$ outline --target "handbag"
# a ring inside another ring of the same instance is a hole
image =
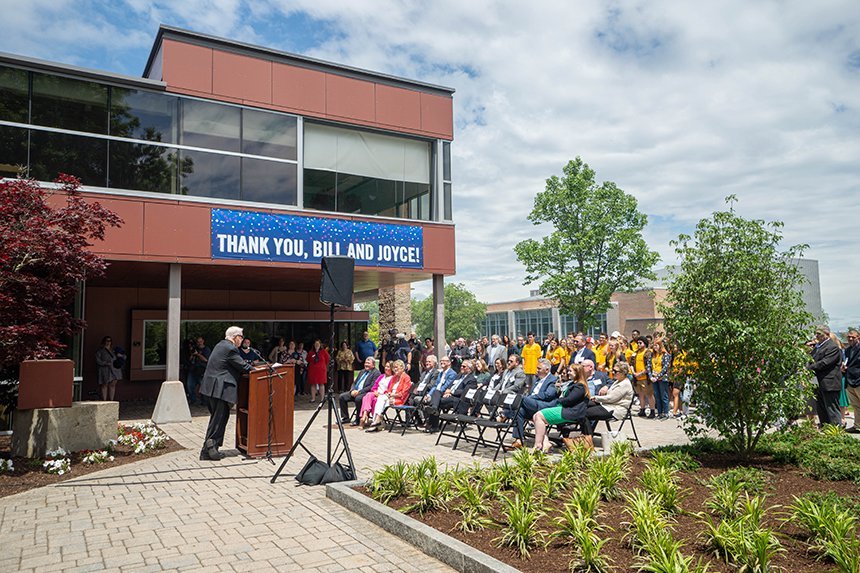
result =
[[[304,485],[319,485],[330,468],[325,462],[318,460],[315,456],[311,455],[304,466],[295,477],[296,481]]]

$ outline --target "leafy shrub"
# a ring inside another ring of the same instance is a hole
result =
[[[455,528],[466,533],[471,533],[476,531],[485,529],[493,525],[493,521],[485,514],[468,505],[455,508],[461,515],[461,520],[456,523]]]
[[[778,461],[797,465],[805,469],[807,474],[816,479],[836,481],[841,480],[852,480],[860,484],[860,441],[843,432],[828,434],[818,432],[809,425],[803,425],[766,435],[760,443],[760,451],[771,455]]]
[[[739,509],[740,496],[742,492],[742,484],[736,481],[722,480],[709,485],[712,492],[711,496],[705,503],[705,507],[723,519],[732,519],[738,517]]]
[[[599,484],[592,480],[587,480],[578,484],[571,491],[568,505],[571,506],[582,515],[588,517],[596,518],[601,495],[601,489]]]
[[[817,504],[828,504],[833,505],[838,511],[847,511],[860,521],[860,497],[849,497],[841,496],[832,491],[822,492],[812,491],[801,494],[800,499],[804,500],[808,500]]]
[[[638,564],[639,571],[649,573],[706,573],[707,565],[702,563],[701,559],[694,563],[694,557],[685,557],[681,552],[682,543],[674,540],[669,534],[655,536],[647,548],[647,555],[640,558]]]
[[[574,550],[574,557],[569,565],[571,570],[578,573],[606,573],[610,570],[611,561],[605,556],[601,554],[602,547],[607,543],[608,539],[600,539],[595,532],[605,529],[598,525],[593,519],[577,514],[566,526],[566,530],[570,537],[570,543]]]
[[[821,556],[830,558],[837,566],[841,573],[857,573],[860,569],[860,541],[857,536],[857,517],[848,509],[841,509],[839,501],[829,498],[823,498],[817,501],[809,497],[795,498],[793,504],[789,508],[789,514],[785,520],[797,523],[807,531],[812,549]]]
[[[737,486],[741,491],[753,494],[758,494],[764,492],[769,482],[770,476],[767,472],[758,468],[743,466],[737,466],[711,478],[706,484],[712,488],[720,486],[722,484],[731,484]]]
[[[644,489],[656,497],[665,511],[673,513],[680,509],[680,502],[685,494],[676,481],[675,470],[659,465],[655,466],[651,465],[643,471],[641,478],[641,482]]]
[[[592,463],[588,471],[588,479],[593,481],[598,485],[604,499],[609,500],[615,499],[621,496],[619,483],[624,480],[627,476],[629,468],[629,460],[625,455],[612,455],[595,459]]]
[[[368,486],[368,489],[372,498],[382,503],[386,504],[392,500],[404,495],[409,491],[411,471],[409,465],[402,461],[398,461],[397,463],[384,466],[381,470],[375,471]]]
[[[580,441],[574,441],[572,448],[565,450],[559,463],[564,465],[568,469],[571,474],[579,470],[586,470],[590,465],[594,458],[592,451],[588,448],[586,444]]]
[[[722,559],[744,571],[751,573],[768,573],[772,569],[771,565],[775,555],[784,550],[772,530],[762,526],[761,521],[765,513],[764,498],[760,496],[751,496],[747,494],[745,502],[741,506],[738,517],[731,519],[726,519],[716,522],[707,514],[700,514],[704,527],[701,537]]]
[[[651,452],[651,465],[665,467],[672,470],[687,472],[695,471],[701,468],[701,464],[692,457],[689,452],[683,451],[677,451],[661,450],[659,448]]]
[[[447,509],[446,503],[450,497],[450,482],[430,473],[425,473],[415,481],[412,493],[417,499],[414,503],[400,510],[406,513],[417,512],[421,515],[427,512],[442,509]]]
[[[523,558],[529,557],[531,549],[546,546],[546,533],[538,528],[539,519],[546,514],[534,508],[530,501],[522,499],[518,494],[513,497],[503,497],[503,504],[504,524],[502,528],[502,535],[493,540],[501,546],[512,548]]]
[[[655,543],[656,538],[667,533],[672,522],[664,510],[660,501],[656,496],[640,489],[635,489],[625,494],[626,504],[624,512],[630,517],[630,521],[625,523],[628,530],[627,538],[631,546],[638,552],[644,552],[649,545]]]

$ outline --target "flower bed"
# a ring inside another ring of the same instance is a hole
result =
[[[856,526],[860,515],[860,485],[844,481],[817,481],[797,467],[777,461],[770,455],[759,455],[739,467],[733,455],[718,451],[695,452],[659,451],[649,456],[633,456],[622,450],[599,460],[584,452],[565,453],[558,461],[524,451],[490,468],[440,468],[432,458],[416,464],[397,463],[375,473],[364,493],[523,571],[703,571],[736,571],[746,565],[747,571],[856,572],[860,543]]]
[[[107,444],[104,450],[73,452],[67,452],[61,449],[47,453],[44,459],[33,459],[11,456],[11,436],[0,436],[0,497],[55,483],[103,469],[183,449],[154,425],[150,422],[130,425],[118,424],[117,439]]]

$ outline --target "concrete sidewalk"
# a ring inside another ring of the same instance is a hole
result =
[[[453,571],[446,566],[326,499],[323,487],[298,487],[292,477],[284,475],[274,484],[268,483],[276,468],[265,460],[243,460],[235,450],[224,450],[229,456],[219,463],[197,460],[208,417],[202,409],[194,411],[193,422],[162,426],[171,437],[189,449],[84,476],[55,485],[0,499],[0,571],[237,571],[264,570],[316,572]],[[372,470],[400,459],[414,461],[433,454],[441,463],[474,463],[465,447],[452,452],[449,439],[434,447],[436,436],[413,432],[406,434],[381,432],[369,434],[350,428],[347,434],[360,479],[370,477]],[[635,420],[644,447],[687,441],[675,421]],[[319,457],[324,457],[326,410],[322,411],[303,442]],[[121,417],[127,421],[146,420],[153,405],[123,405]],[[306,424],[314,410],[300,409],[295,414],[296,436]],[[302,450],[288,464],[284,472],[296,473],[308,458]],[[234,436],[233,413],[226,435]]]

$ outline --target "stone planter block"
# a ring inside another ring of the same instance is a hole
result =
[[[116,439],[119,407],[118,402],[91,402],[74,402],[70,408],[44,408],[16,410],[13,422],[12,455],[33,458],[44,457],[46,452],[60,447],[70,452],[74,451],[103,449],[110,440]]]
[[[20,368],[18,402],[17,410],[28,410],[40,408],[70,408],[72,404],[74,369],[74,362],[65,358],[54,360],[26,360],[20,363]]]
[[[179,381],[165,381],[162,384],[151,419],[154,423],[159,424],[183,422],[191,422],[192,418],[186,397],[183,383]]]

